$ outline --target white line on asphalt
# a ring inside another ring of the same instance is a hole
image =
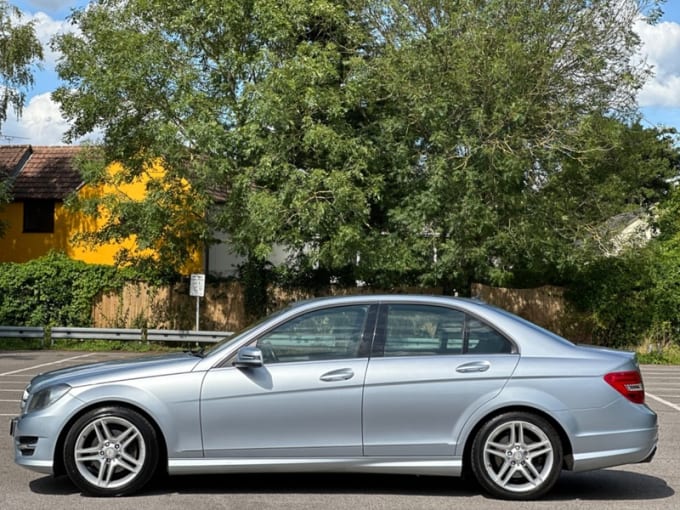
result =
[[[679,406],[661,398],[652,394],[648,393],[645,395],[675,410],[680,412],[680,406]]]
[[[68,358],[61,359],[56,361],[33,366],[4,373],[0,373],[0,377],[11,375],[18,373],[27,371],[42,367],[47,366],[64,363],[69,361],[92,356],[96,353],[90,353],[86,354]]]
[[[13,403],[20,402],[20,398],[19,400],[15,399],[0,399],[0,402],[11,402]]]

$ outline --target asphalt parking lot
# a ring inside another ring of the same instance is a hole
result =
[[[625,466],[588,473],[563,474],[553,492],[544,500],[527,503],[501,502],[486,498],[464,480],[435,477],[352,475],[246,475],[173,477],[162,481],[138,496],[101,501],[82,496],[66,478],[54,478],[25,470],[14,464],[12,442],[9,432],[9,421],[18,411],[21,395],[30,378],[41,372],[82,363],[134,356],[126,353],[86,353],[50,351],[0,352],[0,507],[4,510],[25,509],[76,510],[102,504],[108,509],[185,509],[191,506],[207,509],[348,509],[447,509],[464,508],[468,510],[496,508],[520,509],[553,509],[557,505],[562,509],[663,509],[680,508],[680,496],[676,493],[680,483],[680,366],[643,366],[648,405],[658,413],[660,421],[660,444],[658,453],[652,463]]]

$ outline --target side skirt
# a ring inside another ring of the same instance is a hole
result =
[[[460,476],[462,472],[462,460],[447,457],[419,459],[408,458],[382,457],[362,458],[335,458],[331,459],[317,458],[251,458],[207,459],[203,458],[175,459],[170,459],[168,463],[168,471],[170,475],[195,474],[249,473],[306,472],[353,472],[442,476]]]

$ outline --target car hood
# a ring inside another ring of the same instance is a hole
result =
[[[57,384],[67,384],[73,387],[134,379],[145,377],[153,377],[188,372],[192,370],[201,359],[189,353],[173,353],[169,354],[87,364],[64,368],[40,374],[32,379],[30,385],[30,391],[35,392],[45,387]]]

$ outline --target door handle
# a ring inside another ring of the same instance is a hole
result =
[[[479,361],[477,362],[473,362],[467,363],[460,365],[455,370],[460,373],[465,373],[484,372],[488,370],[492,365],[487,361]]]
[[[320,380],[327,382],[331,382],[338,381],[347,380],[351,379],[354,375],[353,369],[345,368],[331,371],[324,374],[320,376]]]

